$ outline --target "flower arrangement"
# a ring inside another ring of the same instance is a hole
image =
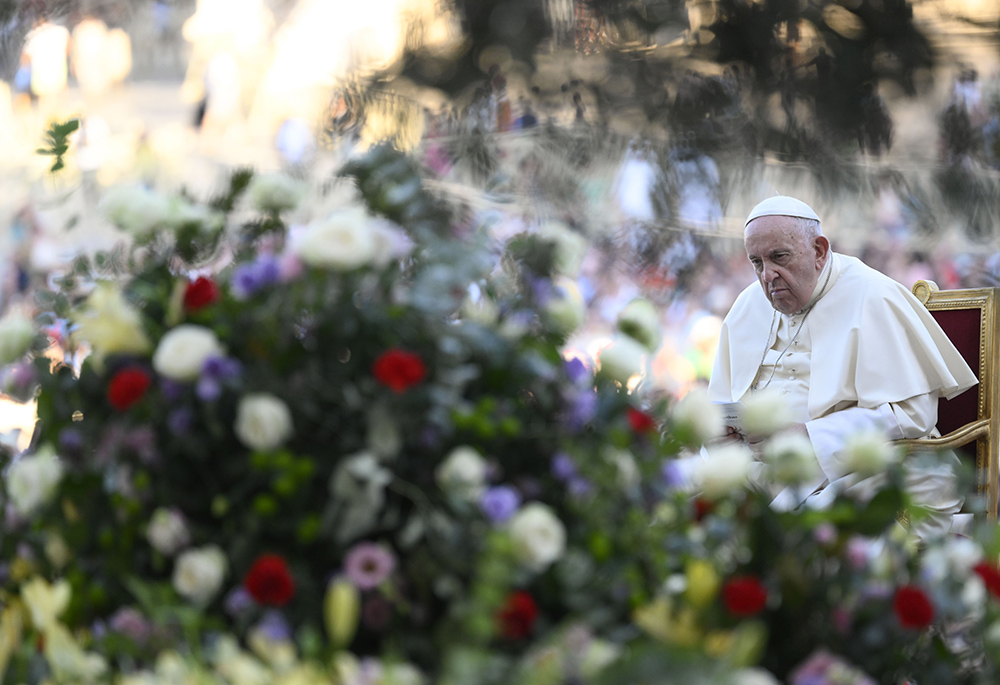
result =
[[[8,464],[4,486],[0,627],[0,669],[4,682],[437,683],[690,682],[893,682],[932,672],[935,682],[992,682],[1000,619],[1000,573],[989,562],[1000,550],[992,529],[918,549],[896,520],[906,504],[898,463],[885,459],[886,478],[868,501],[843,492],[827,510],[774,511],[766,493],[747,484],[756,463],[742,447],[712,446],[698,469],[684,473],[675,457],[698,449],[721,431],[717,411],[695,392],[673,407],[629,391],[629,381],[658,337],[645,304],[631,305],[598,368],[562,356],[562,345],[576,318],[560,234],[519,235],[502,245],[455,228],[445,205],[426,191],[409,159],[378,147],[343,169],[361,201],[295,227],[284,218],[307,194],[296,181],[236,172],[227,191],[204,207],[149,191],[112,193],[104,211],[133,237],[129,251],[77,262],[54,293],[40,293],[39,329],[71,321],[69,363],[42,355],[47,340],[17,321],[0,322],[0,346],[23,395],[37,395],[39,428],[31,449]],[[764,455],[779,482],[807,481],[803,442],[778,433]]]

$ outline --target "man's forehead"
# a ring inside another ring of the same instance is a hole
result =
[[[744,237],[745,247],[749,253],[752,244],[754,249],[771,251],[785,247],[789,248],[805,245],[808,237],[795,220],[789,217],[778,217],[770,216],[756,219],[747,226]]]

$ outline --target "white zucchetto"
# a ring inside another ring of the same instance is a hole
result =
[[[820,218],[810,206],[803,202],[790,196],[777,195],[766,199],[757,204],[751,211],[746,220],[745,226],[755,219],[764,216],[785,216],[815,220],[821,222]]]

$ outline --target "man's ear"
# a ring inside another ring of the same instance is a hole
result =
[[[830,242],[826,236],[821,235],[816,237],[813,242],[817,264],[824,264],[827,256],[830,250]]]

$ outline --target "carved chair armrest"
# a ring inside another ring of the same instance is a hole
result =
[[[981,438],[988,438],[990,433],[989,418],[983,418],[960,427],[943,436],[937,438],[903,439],[893,441],[893,443],[907,449],[943,450],[956,448],[965,445]]]

